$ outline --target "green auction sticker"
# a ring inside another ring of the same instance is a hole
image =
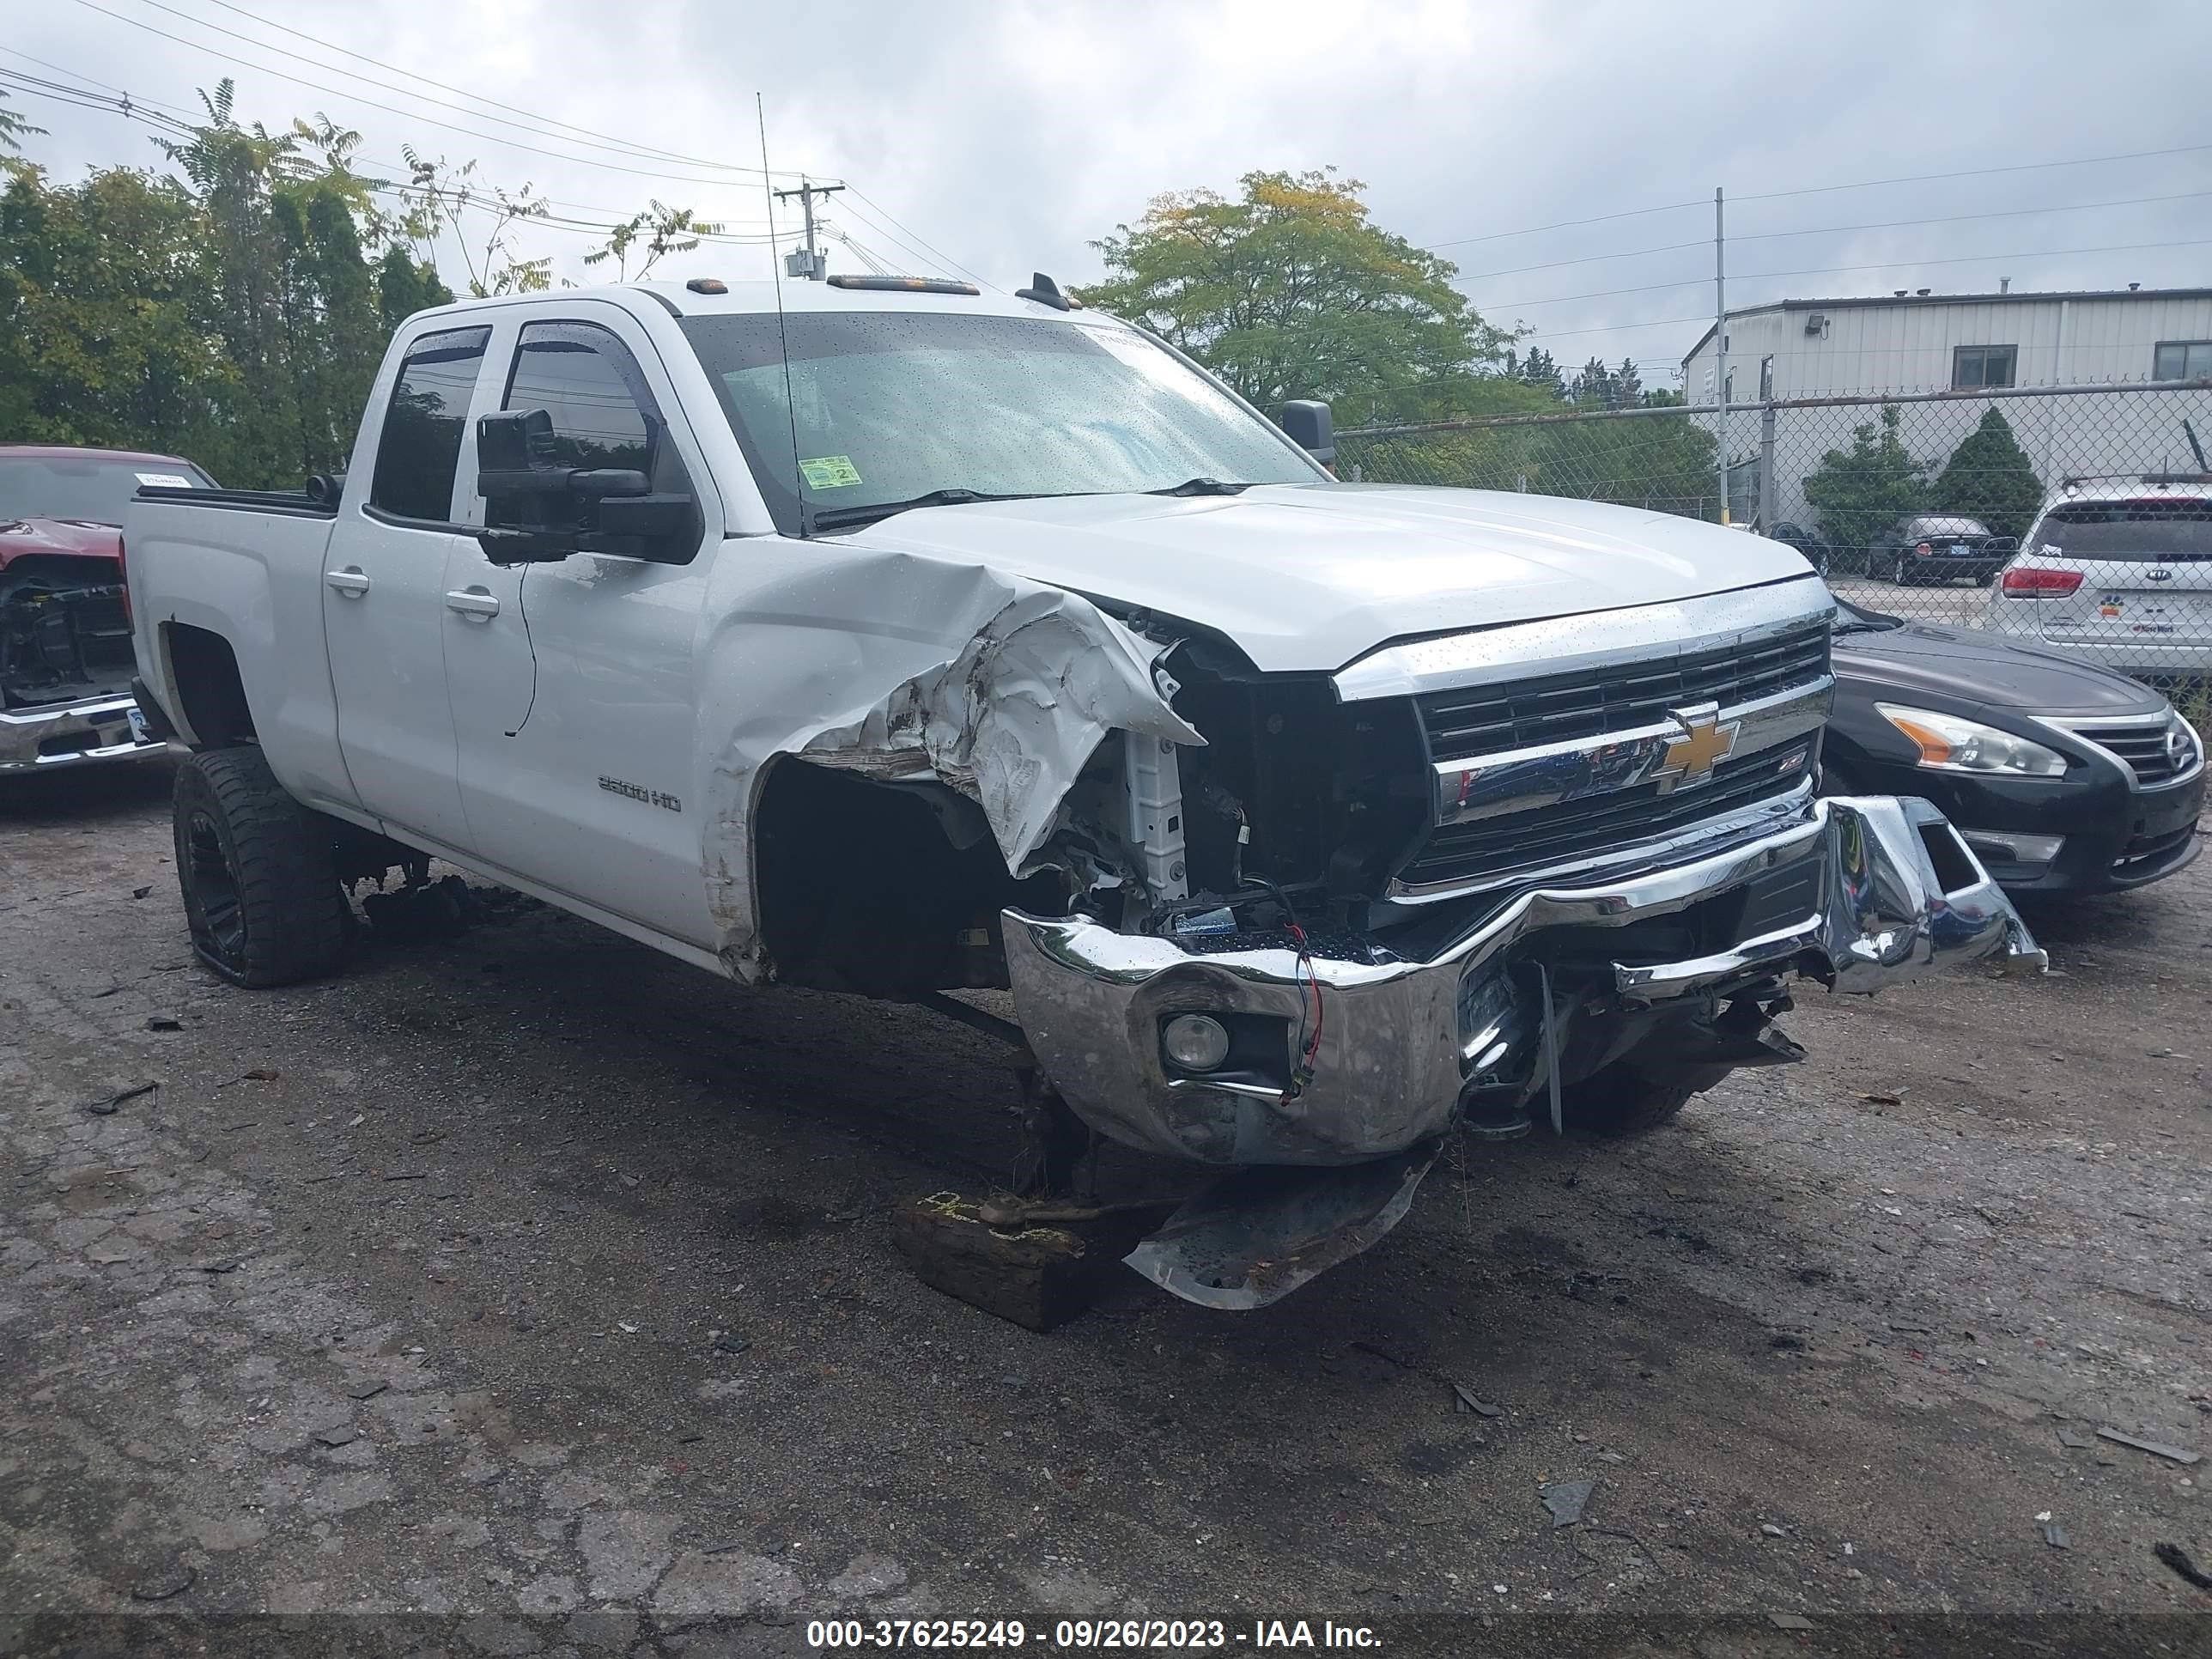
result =
[[[837,455],[802,460],[799,463],[805,484],[812,489],[820,490],[860,485],[862,482],[861,477],[848,456]]]

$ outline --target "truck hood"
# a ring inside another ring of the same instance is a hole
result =
[[[1522,494],[1375,484],[1259,485],[1235,496],[1167,497],[1121,494],[913,509],[842,538],[856,546],[975,562],[1102,599],[1155,611],[1221,631],[1265,672],[1333,672],[1392,640],[1671,601],[1804,576],[1804,559],[1787,546],[1736,531],[1648,510]]]
[[[0,517],[0,570],[18,558],[33,556],[99,558],[114,562],[119,556],[121,533],[118,526],[89,521],[36,518],[14,519]]]

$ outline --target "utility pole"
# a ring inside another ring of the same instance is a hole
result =
[[[805,222],[805,247],[803,252],[795,251],[786,257],[786,271],[791,276],[820,282],[826,276],[826,258],[816,250],[816,229],[812,203],[816,196],[826,197],[845,188],[842,185],[813,186],[802,173],[802,185],[797,189],[773,191],[775,199],[787,199],[795,196],[801,200]]]
[[[1719,522],[1725,526],[1731,522],[1729,494],[1729,455],[1727,349],[1728,345],[1724,266],[1723,193],[1722,188],[1715,188],[1716,324],[1716,365],[1715,368],[1719,490]]]

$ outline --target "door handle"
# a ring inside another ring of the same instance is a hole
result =
[[[444,601],[448,608],[473,621],[486,622],[499,614],[501,608],[499,599],[482,586],[447,591]]]
[[[371,586],[370,579],[356,566],[350,566],[339,570],[329,571],[325,576],[326,585],[345,598],[358,599],[368,591]]]

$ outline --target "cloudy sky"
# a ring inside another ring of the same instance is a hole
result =
[[[90,167],[158,161],[146,126],[110,107],[64,101],[21,76],[189,113],[199,88],[234,76],[241,116],[278,126],[320,111],[364,133],[363,156],[398,176],[403,143],[548,195],[564,220],[602,225],[658,199],[695,206],[734,236],[663,266],[661,275],[766,276],[754,93],[764,94],[770,160],[853,186],[828,208],[832,268],[969,271],[1009,289],[1041,268],[1077,285],[1098,268],[1089,243],[1167,189],[1233,186],[1245,170],[1332,166],[1363,181],[1379,222],[1454,259],[1477,306],[1567,362],[1634,356],[1655,381],[1694,343],[1711,310],[1712,190],[1728,191],[1731,305],[1931,287],[1951,290],[2212,284],[2212,130],[2203,118],[2212,9],[2193,0],[1695,5],[1593,0],[1473,4],[1234,0],[757,3],[350,0],[18,0],[0,44],[9,101],[49,131],[26,151],[65,179]],[[579,280],[592,230],[546,225],[524,240]]]

